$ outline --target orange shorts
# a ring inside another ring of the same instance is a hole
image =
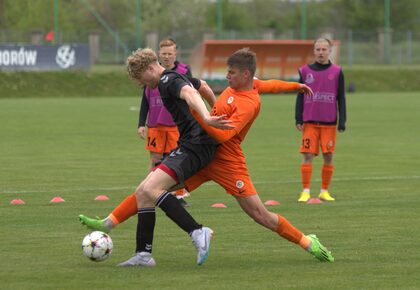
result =
[[[303,127],[303,131],[300,149],[300,153],[312,153],[318,156],[319,150],[320,145],[321,147],[322,153],[333,153],[335,148],[336,138],[336,125],[318,125],[309,123],[305,123]]]
[[[212,180],[224,188],[227,193],[234,196],[243,197],[249,196],[257,194],[257,192],[250,178],[246,164],[243,163],[239,164],[232,164],[232,162],[224,161],[221,160],[216,157],[210,164],[185,181],[185,186],[188,191],[191,192],[205,182]]]
[[[156,127],[148,128],[146,147],[145,146],[146,150],[156,153],[164,154],[162,153],[168,153],[172,150],[177,147],[177,142],[179,138],[179,134],[178,130],[176,126],[171,127],[167,126],[158,126]]]

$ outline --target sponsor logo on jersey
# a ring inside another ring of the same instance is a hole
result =
[[[184,153],[179,149],[181,148],[179,148],[175,150],[170,153],[171,158],[172,157],[175,157],[176,155],[180,155]]]
[[[311,74],[313,73],[308,73],[310,74],[307,74],[305,81],[306,84],[312,84],[315,80],[313,75]]]
[[[160,80],[161,80],[162,83],[167,83],[169,79],[170,78],[166,75],[165,75],[163,76],[162,76]]]
[[[335,94],[327,92],[316,92],[313,96],[305,95],[305,102],[310,102],[327,103],[334,103],[335,101]]]
[[[229,104],[233,103],[234,99],[234,97],[232,96],[230,96],[227,101],[228,105]]]

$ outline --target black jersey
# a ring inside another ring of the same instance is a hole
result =
[[[178,143],[182,145],[191,144],[217,144],[217,142],[209,136],[199,124],[190,112],[190,109],[186,101],[180,98],[180,90],[186,85],[199,89],[201,84],[200,80],[193,78],[189,78],[174,71],[170,70],[165,70],[162,74],[158,86],[164,105],[172,117],[178,128],[180,135]]]

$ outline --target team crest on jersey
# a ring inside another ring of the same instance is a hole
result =
[[[165,75],[163,76],[162,76],[160,80],[161,80],[162,83],[167,83],[169,79],[170,78],[166,75]]]
[[[234,99],[234,97],[232,96],[230,96],[227,101],[228,105],[229,104],[233,103]]]
[[[239,189],[243,188],[245,184],[244,183],[242,180],[237,180],[236,183],[236,187]]]
[[[311,74],[313,73],[309,73],[306,77],[305,82],[306,84],[310,84],[314,82],[315,80],[313,75]]]

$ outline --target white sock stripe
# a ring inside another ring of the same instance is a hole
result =
[[[166,191],[164,192],[160,195],[156,201],[156,206],[160,207],[160,205],[169,194],[171,194],[170,192]]]
[[[148,208],[139,208],[138,210],[138,214],[149,213],[153,213],[155,212],[155,208],[154,207],[150,207]]]

